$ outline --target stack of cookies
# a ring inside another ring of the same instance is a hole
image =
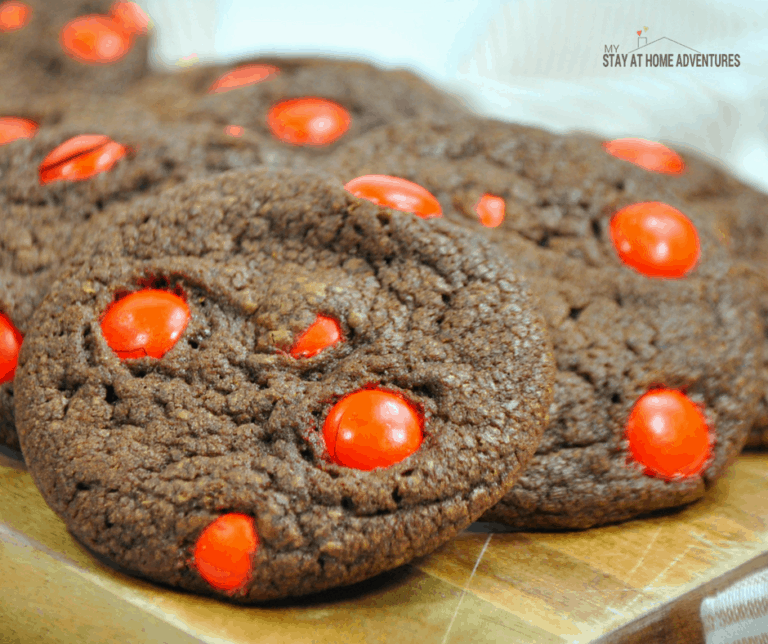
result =
[[[0,102],[0,442],[21,452],[37,487],[76,539],[129,573],[241,604],[300,595],[365,579],[428,553],[480,518],[522,530],[586,528],[684,505],[701,498],[749,441],[761,445],[768,422],[768,371],[764,356],[768,290],[761,269],[767,199],[704,162],[651,142],[564,136],[476,117],[456,100],[408,73],[335,60],[268,58],[162,74],[147,67],[147,17],[131,2],[19,3],[0,3],[0,65],[13,88]]]

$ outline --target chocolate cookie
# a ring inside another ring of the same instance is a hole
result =
[[[143,81],[133,94],[167,120],[213,121],[223,126],[233,125],[279,143],[273,154],[289,153],[312,160],[321,159],[331,150],[376,127],[404,118],[435,116],[459,119],[468,113],[460,101],[406,70],[386,70],[361,62],[329,59],[264,57],[229,65],[206,66],[169,74],[155,74]]]
[[[18,431],[29,469],[45,499],[84,544],[139,576],[245,603],[311,592],[364,579],[435,549],[496,502],[520,474],[539,442],[551,400],[553,360],[544,326],[514,272],[500,264],[485,242],[444,221],[428,222],[356,199],[335,183],[316,176],[259,170],[235,171],[180,186],[122,211],[84,250],[72,272],[56,283],[34,315],[21,352],[16,386]],[[137,312],[146,298],[162,300],[152,318]]]
[[[535,129],[487,120],[466,119],[461,122],[411,121],[380,128],[333,155],[327,165],[344,183],[362,175],[393,175],[415,182],[435,195],[445,217],[472,231],[484,233],[528,278],[539,295],[554,345],[557,368],[551,423],[532,463],[515,486],[484,518],[522,529],[585,528],[695,501],[725,470],[740,451],[756,415],[763,335],[746,270],[730,261],[725,247],[701,224],[684,273],[665,280],[629,266],[644,252],[626,220],[613,217],[619,211],[638,202],[648,204],[623,213],[638,218],[658,217],[661,222],[673,209],[649,203],[665,201],[697,222],[707,221],[702,206],[664,187],[674,177],[653,173],[608,154],[600,141],[583,136],[557,136]],[[691,459],[663,464],[678,449],[669,443],[652,446],[652,418],[659,418],[670,431],[665,440],[676,441],[672,422],[645,409],[650,404],[679,410],[685,420],[675,427],[696,426],[696,444],[687,447]],[[692,233],[696,230],[680,216],[668,225]],[[622,262],[612,239],[630,230],[617,250],[630,252]]]
[[[5,99],[52,93],[67,90],[89,91],[98,95],[124,93],[138,80],[148,73],[148,38],[144,30],[135,26],[128,28],[125,22],[115,19],[113,8],[116,3],[109,0],[23,0],[31,11],[25,16],[23,27],[9,31],[0,31],[0,71],[3,81],[3,95],[0,99],[0,116],[5,111]]]
[[[29,318],[55,276],[61,272],[72,249],[79,249],[84,239],[97,233],[90,222],[98,216],[111,217],[111,209],[127,205],[138,196],[154,194],[197,175],[214,174],[231,168],[255,165],[261,161],[259,144],[255,139],[235,139],[212,125],[159,124],[149,113],[125,100],[107,100],[96,105],[89,103],[88,95],[70,93],[59,102],[58,125],[46,126],[53,118],[54,103],[46,101],[51,113],[41,107],[42,125],[34,138],[18,140],[0,147],[0,310],[22,335],[27,332]],[[0,387],[0,443],[19,449],[18,440],[14,429],[12,382],[4,382]],[[86,133],[91,137],[56,161],[44,165],[45,160],[60,146]],[[83,180],[84,173],[92,171],[96,158],[106,159],[101,172]]]

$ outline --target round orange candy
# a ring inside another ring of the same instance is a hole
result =
[[[36,133],[38,129],[38,125],[34,122],[28,119],[16,117],[0,117],[0,145],[6,144],[18,139],[27,138],[32,138]]]
[[[120,24],[108,16],[96,15],[87,15],[72,20],[63,27],[60,36],[60,43],[65,53],[78,62],[90,64],[110,64],[118,61],[128,53],[132,45],[130,34],[122,28]]]
[[[710,454],[710,437],[705,417],[698,407],[680,391],[669,389],[657,389],[644,394],[634,405],[626,424],[626,436],[631,457],[646,468],[646,474],[666,479],[694,476],[700,474]]]
[[[366,471],[379,467],[384,468],[399,462],[418,450],[422,441],[422,422],[416,410],[403,397],[391,392],[375,389],[365,389],[346,396],[332,407],[323,425],[323,434],[327,449],[333,461],[340,465]]]
[[[30,20],[32,12],[30,7],[24,3],[13,0],[0,3],[0,33],[15,31],[24,27]]]
[[[273,65],[263,64],[246,64],[238,67],[226,73],[217,79],[211,86],[207,92],[212,94],[229,91],[233,89],[258,83],[279,74],[279,69]]]
[[[113,141],[105,135],[81,135],[72,138],[63,143],[48,154],[39,167],[39,177],[40,185],[63,180],[78,181],[87,179],[101,172],[108,171],[123,157],[128,153],[128,148]]]
[[[315,356],[324,349],[333,345],[340,341],[341,337],[341,330],[337,321],[332,318],[326,316],[318,315],[314,323],[299,336],[290,350],[290,355],[295,358],[309,358]]]
[[[642,274],[653,278],[680,278],[694,268],[700,256],[700,246],[698,234],[694,225],[684,214],[669,205],[659,202],[643,202],[628,206],[615,213],[610,223],[610,235],[614,246],[622,262]]]
[[[239,513],[230,513],[221,516],[205,528],[199,537],[195,545],[193,557],[194,566],[203,578],[216,589],[227,591],[234,591],[244,586],[252,575],[252,558],[258,547],[259,541],[253,518]]]
[[[119,1],[113,3],[110,9],[110,15],[114,21],[118,24],[121,29],[129,34],[142,35],[147,34],[150,26],[150,18],[141,8],[137,3],[128,1]]]
[[[682,174],[685,170],[685,164],[682,158],[674,151],[660,143],[638,138],[626,138],[604,142],[603,147],[608,153],[618,158],[635,164],[644,169],[652,172],[668,174]]]
[[[131,294],[111,304],[108,308],[101,321],[102,332],[108,345],[123,360],[148,356],[159,359],[172,348],[186,328],[191,316],[188,305],[181,297],[167,291],[150,289],[145,289]]]
[[[497,227],[503,222],[505,214],[505,203],[502,198],[488,194],[484,194],[475,206],[475,210],[482,225],[488,227]]]
[[[382,206],[405,212],[411,212],[422,218],[442,217],[442,212],[440,204],[432,194],[420,185],[401,178],[385,175],[365,175],[350,181],[344,186],[347,191],[357,197],[365,199]]]
[[[351,119],[348,111],[336,103],[320,98],[308,97],[282,101],[272,106],[267,115],[267,123],[273,135],[279,140],[289,144],[305,146],[325,146],[335,141],[349,130]]]
[[[225,134],[236,138],[242,136],[244,129],[242,126],[233,125],[229,125],[225,127]]]
[[[19,352],[23,339],[22,335],[5,314],[0,313],[0,384],[12,381],[15,375]]]

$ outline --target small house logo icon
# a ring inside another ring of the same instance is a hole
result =
[[[642,28],[644,29],[643,30],[639,30],[637,31],[638,39],[638,48],[647,45],[647,37],[644,37],[642,34],[648,31],[648,27],[646,26]]]

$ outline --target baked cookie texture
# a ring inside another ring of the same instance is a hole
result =
[[[95,14],[106,16],[113,4],[112,0],[23,0],[32,10],[29,22],[21,29],[0,34],[0,73],[3,79],[3,94],[0,98],[0,111],[6,112],[5,99],[48,94],[71,90],[92,92],[96,95],[125,94],[134,83],[150,72],[148,59],[149,39],[148,35],[136,35],[127,54],[119,60],[110,64],[93,64],[80,62],[65,53],[60,41],[61,31],[73,19]]]
[[[327,145],[313,148],[281,144],[295,155],[309,159],[321,159],[331,151],[375,128],[405,118],[427,117],[462,118],[470,113],[460,99],[440,90],[418,76],[404,69],[389,70],[358,61],[322,58],[259,57],[229,65],[203,66],[172,73],[154,73],[137,85],[134,95],[164,120],[212,121],[222,126],[232,125],[241,126],[248,132],[272,139],[273,135],[267,121],[270,108],[284,100],[314,97],[335,102],[347,111],[351,119],[348,131],[337,140]],[[227,73],[247,65],[269,66],[277,71],[259,82],[216,93],[208,93],[213,84]]]
[[[756,292],[755,299],[758,305],[766,334],[768,336],[768,246],[768,196],[734,180],[730,179],[716,185],[707,198],[703,214],[714,226],[717,234],[731,254],[743,267],[746,279],[754,285]],[[749,449],[768,449],[768,345],[764,345],[764,360],[759,379],[763,386],[758,406],[758,411],[746,444]]]
[[[445,221],[427,221],[356,199],[326,177],[259,170],[230,172],[189,182],[96,223],[104,230],[92,238],[34,314],[22,349],[16,378],[17,418],[21,444],[30,472],[46,500],[85,545],[136,575],[243,603],[306,593],[361,580],[430,551],[476,519],[503,495],[531,458],[543,432],[552,398],[553,358],[544,323],[532,307],[527,288],[484,241]],[[345,395],[371,386],[399,394],[421,411],[424,439],[417,452],[388,468],[361,471],[332,463],[320,432],[330,408]],[[99,320],[115,298],[148,286],[182,293],[191,311],[191,321],[173,348],[164,357],[121,361],[105,342]],[[196,570],[192,550],[204,529],[225,512],[253,517],[260,542],[247,583],[234,593],[213,589]],[[338,320],[344,340],[309,358],[294,358],[285,351],[320,313]]]
[[[30,317],[54,279],[64,270],[68,256],[80,248],[85,240],[97,234],[93,220],[101,216],[110,218],[112,209],[126,206],[139,196],[153,195],[196,176],[218,173],[229,169],[247,167],[261,163],[261,150],[257,140],[232,138],[213,125],[160,124],[150,113],[126,100],[108,99],[97,104],[90,102],[90,95],[70,93],[58,105],[63,107],[56,124],[41,128],[33,139],[20,139],[0,147],[0,308],[24,335],[27,331]],[[51,151],[69,139],[85,133],[105,135],[129,148],[128,154],[107,171],[82,181],[61,181],[40,185],[39,166]],[[0,384],[0,443],[19,449],[13,418],[13,383]],[[55,100],[44,102],[54,110]]]
[[[503,522],[518,529],[587,528],[694,501],[724,472],[741,450],[757,414],[758,400],[766,385],[761,380],[763,332],[747,267],[732,261],[723,242],[712,234],[707,195],[720,175],[711,167],[693,163],[691,173],[678,177],[656,175],[606,154],[599,140],[584,136],[559,136],[523,126],[478,119],[455,122],[428,120],[400,122],[373,132],[332,156],[326,167],[344,182],[365,174],[395,175],[414,182],[432,192],[442,205],[444,217],[493,241],[510,263],[526,275],[539,299],[553,342],[558,369],[550,424],[531,464],[503,501],[484,515],[484,520]],[[680,390],[704,409],[712,440],[712,458],[701,474],[673,482],[645,475],[642,469],[629,464],[624,424],[634,403],[646,391],[660,386]],[[608,229],[611,216],[625,205],[660,200],[686,213],[698,227],[702,253],[694,270],[682,279],[651,279],[622,264],[612,246]],[[485,192],[505,199],[506,217],[498,228],[483,227],[474,208]]]

